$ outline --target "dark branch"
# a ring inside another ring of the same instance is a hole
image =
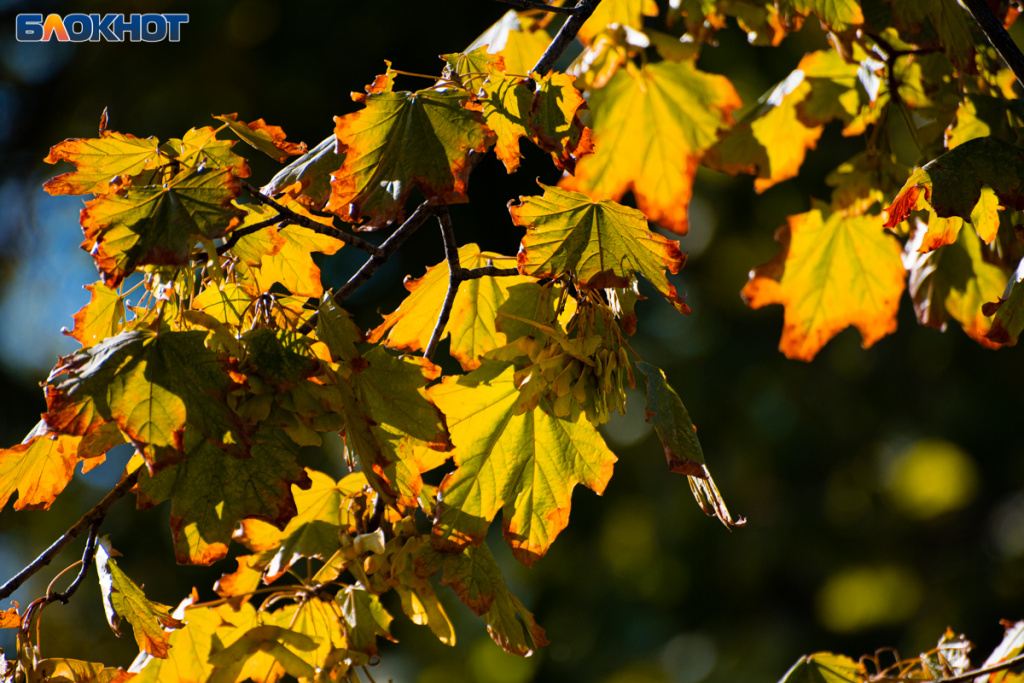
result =
[[[564,23],[548,48],[531,71],[542,76],[546,75],[553,67],[556,62],[568,46],[576,37],[580,29],[596,8],[601,0],[580,0],[573,10],[572,16]]]
[[[538,2],[532,2],[528,0],[497,0],[495,1],[510,5],[522,10],[536,10],[568,15],[573,15],[578,12],[578,8],[570,8],[554,6]]]
[[[113,504],[122,497],[137,483],[141,470],[137,470],[127,476],[112,489],[107,495],[30,564],[0,588],[0,599],[8,598],[28,579],[51,562],[54,557],[67,545],[73,541],[87,529],[100,524]]]
[[[989,8],[984,0],[961,0],[986,36],[988,40],[1015,75],[1019,83],[1024,87],[1024,55],[1014,42],[1001,23]]]
[[[93,522],[90,528],[89,534],[82,559],[82,566],[76,578],[64,592],[50,594],[46,596],[46,603],[60,601],[65,606],[84,580],[94,559],[98,538],[98,534],[101,524],[101,520]]]
[[[287,222],[296,224],[323,235],[329,236],[374,255],[379,255],[380,251],[377,246],[353,234],[347,232],[336,226],[327,226],[317,221],[312,220],[283,206],[272,198],[264,194],[257,188],[246,181],[241,179],[242,186],[259,202],[276,210]]]
[[[465,278],[465,270],[461,266],[459,255],[449,211],[445,206],[438,213],[438,219],[441,229],[446,261],[449,267],[449,278],[447,291],[434,329],[423,354],[425,358],[430,359],[435,351],[449,319],[454,300],[460,284]]]
[[[518,275],[521,274],[517,268],[501,268],[491,265],[490,265],[462,271],[460,280],[465,280],[476,279],[484,277],[502,277]]]
[[[234,230],[230,235],[226,242],[217,248],[217,252],[218,256],[222,256],[229,250],[235,246],[240,239],[272,225],[282,222],[283,216],[280,214],[270,219]],[[202,253],[192,258],[195,260],[203,260],[208,257]]]
[[[339,306],[360,286],[369,279],[428,218],[436,212],[438,208],[425,202],[418,206],[414,212],[380,247],[377,253],[371,256],[356,273],[332,297]],[[301,334],[307,334],[315,328],[318,318],[318,313],[314,313],[297,331]]]

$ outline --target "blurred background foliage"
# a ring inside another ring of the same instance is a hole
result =
[[[570,526],[532,571],[517,565],[497,536],[492,542],[513,587],[547,630],[552,645],[525,661],[501,653],[457,599],[447,600],[459,634],[457,647],[447,648],[400,616],[393,627],[401,643],[386,649],[375,679],[415,683],[565,681],[620,683],[775,682],[800,655],[823,649],[857,656],[891,645],[909,657],[932,647],[948,625],[990,650],[1003,635],[998,619],[1024,619],[1024,404],[1018,383],[1024,375],[1024,356],[1018,349],[984,350],[955,329],[945,334],[918,327],[905,296],[897,333],[864,351],[852,329],[840,334],[810,365],[786,360],[776,349],[783,321],[780,306],[750,312],[737,296],[750,270],[776,253],[772,235],[787,215],[808,210],[811,197],[828,197],[824,176],[862,144],[842,137],[833,123],[796,178],[757,196],[750,181],[701,170],[691,211],[692,233],[680,240],[690,259],[677,282],[695,313],[681,318],[656,296],[640,304],[636,351],[666,372],[694,417],[712,471],[733,512],[748,517],[748,527],[730,533],[700,513],[682,476],[669,475],[636,391],[626,417],[611,421],[604,434],[621,459],[603,499],[578,490]],[[47,197],[40,184],[58,170],[41,163],[50,146],[66,138],[95,136],[101,110],[108,106],[112,130],[167,139],[229,112],[283,126],[291,139],[315,144],[333,131],[332,117],[355,110],[348,93],[371,81],[389,58],[400,70],[439,73],[438,54],[462,50],[508,8],[485,0],[284,3],[277,0],[84,0],[64,2],[0,0],[0,435],[5,446],[21,441],[45,407],[38,383],[75,342],[59,333],[89,297],[81,286],[96,280],[91,259],[79,249],[78,197]],[[172,569],[166,505],[137,514],[125,498],[103,525],[124,557],[120,564],[154,599],[174,605],[195,585],[206,600],[224,567]],[[23,12],[189,12],[180,44],[20,44],[14,41],[14,15]],[[491,156],[473,173],[469,204],[453,210],[458,240],[512,254],[522,234],[510,222],[505,203],[559,177],[544,155],[524,144],[525,166],[511,178]],[[125,453],[71,485],[48,512],[4,512],[0,519],[0,579],[10,577],[56,538],[116,481]],[[700,57],[701,69],[729,75],[748,104],[791,71],[805,51],[825,45],[821,31],[810,23],[778,48],[752,48],[733,24]],[[50,606],[43,620],[43,653],[128,665],[136,652],[131,638],[116,639],[106,626],[93,577],[68,606]],[[402,299],[401,278],[444,259],[437,230],[426,228],[349,302],[358,322],[367,329]],[[25,606],[81,550],[81,540],[14,596]],[[325,283],[337,285],[351,274],[363,255],[343,252],[324,266]],[[306,464],[340,475],[339,442],[307,455]],[[276,164],[251,153],[255,182],[269,180]],[[0,646],[10,652],[14,633],[3,631]]]

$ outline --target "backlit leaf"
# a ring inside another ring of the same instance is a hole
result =
[[[64,378],[47,386],[48,411],[46,418],[51,428],[61,433],[84,435],[104,421],[113,421],[144,456],[152,473],[184,456],[186,425],[214,445],[235,452],[244,451],[241,422],[223,400],[235,383],[222,368],[220,356],[204,346],[205,332],[136,331],[122,333],[64,359],[58,370]]]
[[[864,17],[860,4],[857,0],[793,0],[794,6],[801,12],[815,12],[819,17],[823,26],[830,30],[842,32],[864,23]]]
[[[908,243],[904,258],[909,275],[908,286],[919,324],[944,330],[950,318],[958,322],[967,334],[984,346],[997,347],[997,343],[986,336],[992,325],[991,316],[985,313],[983,306],[1000,298],[1009,280],[1009,273],[1002,267],[991,262],[982,254],[985,247],[973,230],[960,230],[953,243],[926,253],[919,253],[918,246],[925,237],[923,229],[919,228]]]
[[[208,565],[226,556],[230,539],[237,523],[247,517],[257,517],[281,528],[296,514],[296,505],[292,492],[292,483],[301,488],[311,484],[306,474],[295,462],[296,448],[266,428],[254,435],[249,458],[240,458],[228,454],[206,440],[197,440],[188,451],[184,461],[153,476],[143,475],[139,483],[139,506],[148,507],[168,499],[172,500],[170,520],[178,563]]]
[[[982,311],[986,315],[993,316],[991,327],[985,336],[991,341],[1007,345],[1014,345],[1024,327],[1024,285],[1020,285],[1024,278],[1024,260],[1023,258],[1010,278],[1005,291],[998,300],[984,303]]]
[[[307,635],[275,625],[263,624],[251,628],[225,648],[211,653],[209,661],[214,667],[207,683],[234,683],[252,678],[260,683],[274,683],[286,672],[296,678],[312,679],[316,672],[312,666],[306,662],[300,653],[308,653],[317,650],[316,642]],[[281,671],[276,671],[279,665]]]
[[[303,154],[307,151],[305,143],[291,143],[285,141],[285,134],[280,127],[266,124],[262,118],[248,123],[237,120],[237,114],[228,114],[213,117],[225,123],[240,139],[279,162],[283,163],[289,157]]]
[[[848,657],[825,652],[820,652],[812,655],[801,657],[778,683],[858,683],[863,679],[864,667]]]
[[[51,195],[105,194],[116,191],[120,184],[115,181],[121,176],[129,177],[156,167],[161,161],[158,155],[159,140],[152,137],[143,139],[127,134],[107,132],[96,139],[70,139],[55,145],[43,161],[53,164],[63,160],[75,164],[76,171],[60,175],[46,182],[43,187]]]
[[[107,536],[99,538],[95,558],[107,621],[115,634],[120,635],[119,625],[122,618],[130,623],[140,649],[155,657],[166,658],[169,651],[169,634],[165,629],[175,629],[182,625],[180,621],[171,616],[169,607],[148,600],[140,588],[121,571],[113,557],[114,552]]]
[[[642,275],[678,310],[689,313],[689,309],[668,279],[665,270],[676,274],[686,260],[676,243],[650,231],[643,213],[608,200],[593,200],[585,194],[542,185],[545,191],[542,197],[521,197],[520,205],[510,205],[510,211],[514,224],[528,228],[517,257],[520,273],[536,277],[557,277],[572,269],[581,285],[590,288],[629,287],[634,273]]]
[[[345,157],[337,153],[337,138],[332,135],[277,173],[260,191],[272,196],[286,191],[301,204],[320,209],[327,201],[331,195],[330,174],[340,168]]]
[[[596,429],[580,413],[574,421],[554,417],[546,400],[533,409],[516,415],[519,392],[513,380],[514,369],[488,364],[462,377],[447,377],[429,393],[445,415],[455,448],[453,456],[457,469],[443,478],[432,538],[438,548],[453,551],[480,544],[495,514],[502,509],[504,534],[518,560],[528,566],[541,557],[568,522],[573,487],[580,482],[600,494],[610,479],[615,458]]]
[[[544,28],[539,20],[520,16],[513,10],[509,10],[506,14],[473,42],[464,52],[469,53],[481,46],[486,46],[488,54],[500,56],[503,60],[506,73],[525,77],[544,53],[553,38]]]
[[[379,636],[395,642],[390,633],[390,625],[393,619],[381,603],[378,596],[356,586],[346,586],[343,593],[339,593],[338,598],[343,611],[344,625],[350,648],[370,656],[378,655],[376,640]]]
[[[589,43],[597,33],[605,30],[608,25],[614,23],[638,30],[642,30],[644,17],[656,17],[658,13],[658,6],[655,0],[603,0],[598,5],[581,29],[578,35],[584,43]]]
[[[82,248],[91,253],[108,286],[114,287],[141,265],[187,266],[193,246],[202,238],[212,239],[223,236],[239,223],[241,213],[229,204],[240,192],[239,181],[230,168],[205,171],[183,172],[164,185],[131,188],[125,196],[105,195],[88,202],[82,212],[81,223],[85,236]]]
[[[898,243],[882,229],[882,218],[876,215],[852,216],[829,212],[828,208],[819,206],[810,212],[789,217],[788,224],[777,231],[775,237],[780,244],[780,251],[771,261],[753,270],[741,296],[754,309],[770,304],[785,305],[784,327],[779,348],[787,357],[809,361],[834,335],[852,324],[861,332],[865,349],[896,329],[896,317],[905,277]]]
[[[424,90],[417,92],[379,92],[366,97],[364,109],[335,119],[339,153],[346,154],[342,167],[333,174],[332,193],[327,208],[346,220],[357,223],[365,216],[369,218],[367,226],[380,227],[402,217],[405,202],[414,188],[420,189],[426,197],[445,203],[465,200],[466,182],[470,168],[467,164],[468,151],[485,151],[488,136],[479,113],[463,107],[467,95],[457,91]]]
[[[481,88],[485,96],[481,99],[484,121],[497,137],[495,152],[509,173],[517,171],[521,157],[519,138],[527,138],[552,155],[556,165],[571,172],[575,168],[576,158],[591,151],[589,135],[577,118],[577,112],[586,102],[573,86],[571,76],[556,73],[544,77],[532,76],[530,80],[506,76],[492,66]]]
[[[13,507],[17,510],[28,509],[47,509],[71,480],[75,466],[79,460],[78,449],[83,437],[48,433],[45,423],[40,421],[23,443],[0,451],[0,510],[4,507],[11,496],[17,491],[19,496]]]
[[[592,92],[588,102],[590,114],[588,124],[593,131],[595,153],[582,158],[577,165],[575,175],[563,179],[560,184],[567,189],[582,191],[596,198],[619,200],[628,189],[633,191],[639,208],[651,220],[677,233],[685,234],[687,229],[687,209],[692,193],[693,179],[701,156],[716,141],[718,130],[731,123],[730,113],[741,105],[740,99],[732,85],[725,77],[700,72],[689,62],[664,61],[644,66],[634,79],[626,70],[620,70],[605,87]]]
[[[250,176],[251,172],[245,159],[233,152],[235,142],[231,140],[223,140],[216,138],[216,130],[211,126],[191,129],[180,139],[170,139],[161,146],[161,151],[172,157],[180,164],[196,169],[201,168],[231,168],[236,177],[244,178]]]
[[[101,663],[63,658],[49,658],[39,661],[36,670],[46,683],[123,683],[131,679],[132,675],[123,669],[115,667],[108,667]]]
[[[963,6],[955,0],[892,0],[892,15],[894,25],[903,33],[913,37],[921,33],[926,21],[938,36],[940,44],[950,58],[958,67],[972,71],[973,63],[974,47],[970,29],[973,22]]]
[[[116,334],[119,330],[121,321],[125,315],[125,309],[119,293],[101,282],[83,287],[91,294],[89,303],[81,309],[73,316],[74,326],[72,331],[63,330],[64,334],[77,340],[86,348]]]
[[[341,625],[342,614],[338,602],[328,596],[313,596],[281,608],[273,613],[278,625],[305,636],[315,643],[317,647],[310,649],[294,648],[294,655],[316,671],[323,670],[329,671],[333,668],[330,664],[332,656],[336,657],[348,648],[348,642]]]
[[[703,476],[704,455],[693,424],[689,414],[675,390],[668,384],[663,371],[654,366],[644,362],[637,362],[636,367],[647,378],[647,397],[646,418],[655,428],[663,444],[670,471],[696,476]]]
[[[452,307],[451,315],[441,339],[448,335],[452,338],[450,352],[467,371],[480,366],[479,357],[489,350],[502,346],[507,342],[506,336],[496,328],[495,313],[509,297],[508,288],[531,281],[522,275],[471,279],[461,282]],[[447,260],[428,268],[424,277],[404,282],[409,294],[396,310],[385,316],[384,321],[370,333],[368,341],[376,343],[383,339],[388,347],[409,352],[417,352],[425,348],[431,336],[448,287],[449,270]],[[463,268],[470,269],[485,266],[490,260],[498,267],[512,267],[511,258],[490,252],[482,252],[476,244],[468,244],[459,248],[460,263]]]

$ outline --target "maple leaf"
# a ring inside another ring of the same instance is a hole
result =
[[[183,165],[194,169],[205,168],[231,168],[236,177],[243,178],[251,176],[251,171],[245,159],[233,152],[235,141],[216,139],[216,131],[212,126],[191,129],[180,139],[173,138],[161,145],[161,152]]]
[[[734,175],[738,173],[756,174],[755,190],[760,193],[780,182],[796,177],[809,149],[814,149],[826,123],[837,118],[850,125],[874,98],[864,89],[860,76],[863,69],[861,65],[848,63],[834,50],[811,52],[802,58],[796,70],[759,100],[759,105],[743,117],[709,152],[704,162],[711,168]],[[858,134],[861,130],[848,128],[843,135]]]
[[[53,164],[63,160],[75,164],[76,171],[63,174],[55,177],[44,184],[44,190],[53,195],[107,194],[117,191],[120,186],[119,178],[134,176],[145,170],[156,168],[161,162],[158,152],[159,142],[155,137],[140,139],[131,135],[112,132],[103,133],[99,138],[66,140],[52,147],[44,161]]]
[[[331,195],[330,174],[341,168],[345,155],[337,153],[337,137],[331,135],[277,173],[260,191],[267,195],[275,196],[285,191],[300,203],[313,208],[322,208]]]
[[[125,308],[119,293],[101,282],[83,286],[91,294],[89,303],[81,309],[73,316],[74,326],[72,331],[63,330],[64,334],[75,339],[86,348],[118,333],[121,321],[125,315]]]
[[[349,585],[338,596],[343,612],[343,623],[350,648],[371,657],[379,654],[376,641],[379,636],[393,642],[397,640],[390,634],[390,625],[393,619],[381,603],[378,596],[358,587]]]
[[[487,53],[502,58],[505,73],[526,76],[546,50],[551,42],[552,37],[544,28],[545,23],[537,19],[519,15],[515,10],[509,10],[499,20],[476,39],[464,52],[468,54],[481,47],[485,47]]]
[[[490,350],[505,345],[507,337],[496,328],[495,312],[509,299],[509,288],[531,281],[524,276],[473,278],[460,283],[442,339],[448,334],[452,337],[450,353],[467,371],[480,366],[480,356]],[[424,277],[404,282],[409,294],[397,309],[384,317],[384,321],[369,334],[368,341],[376,343],[383,339],[386,345],[397,350],[413,352],[424,350],[431,337],[438,315],[447,292],[449,270],[447,260],[428,268]],[[482,252],[476,244],[468,244],[459,248],[460,263],[463,268],[470,269],[485,266],[490,260],[500,267],[503,261],[511,258],[496,253]]]
[[[176,558],[180,564],[208,565],[226,556],[230,539],[237,523],[244,518],[257,517],[281,528],[297,513],[291,485],[301,488],[310,487],[310,481],[304,470],[296,464],[296,448],[277,436],[267,426],[253,436],[249,458],[240,458],[229,455],[205,439],[197,439],[189,445],[185,460],[152,476],[142,475],[138,487],[140,508],[147,508],[168,499],[172,501],[170,519]],[[205,482],[203,487],[194,486],[197,481]]]
[[[14,606],[4,610],[0,610],[0,628],[21,628],[21,618],[18,613],[18,605],[15,601]]]
[[[776,231],[775,238],[781,245],[779,252],[771,261],[753,270],[741,294],[749,307],[756,308],[777,303],[785,306],[785,322],[779,349],[788,357],[808,361],[838,332],[851,325],[859,329],[865,349],[896,329],[896,317],[905,276],[898,243],[883,232],[881,216],[850,216],[830,212],[827,206],[820,205],[809,212],[789,217],[788,224]]]
[[[344,396],[339,411],[345,419],[344,436],[346,445],[354,454],[375,489],[387,496],[396,496],[400,505],[417,506],[417,497],[423,485],[421,474],[442,464],[447,457],[444,452],[450,447],[442,415],[428,396],[426,384],[439,376],[441,370],[427,359],[408,356],[395,358],[378,346],[350,365],[354,371],[349,379],[340,385],[351,393]],[[377,479],[384,476],[384,483]]]
[[[194,309],[203,311],[218,321],[230,325],[239,325],[253,304],[253,298],[242,287],[232,283],[224,283],[218,286],[214,285],[208,286],[199,294],[194,297],[192,303]]]
[[[659,14],[657,3],[653,0],[603,0],[583,25],[578,35],[581,41],[588,45],[597,34],[606,30],[609,25],[616,24],[640,31],[644,29],[644,17],[655,17]]]
[[[347,533],[354,520],[342,509],[342,502],[367,485],[364,473],[353,473],[336,482],[331,476],[306,468],[306,490],[298,484],[292,485],[295,512],[283,529],[260,519],[244,519],[234,538],[260,554],[253,559],[253,564],[266,568],[269,577],[277,577],[302,558],[315,558],[326,561],[338,548],[338,533]]]
[[[342,167],[333,174],[332,195],[326,208],[349,222],[360,222],[364,216],[370,218],[364,228],[380,227],[402,217],[405,202],[414,188],[420,189],[427,198],[444,203],[464,201],[469,171],[468,152],[485,152],[489,137],[479,112],[464,107],[468,96],[460,91],[423,90],[416,92],[377,92],[365,97],[365,109],[342,117],[335,117],[339,153],[346,154]]]
[[[703,451],[689,414],[675,390],[668,384],[664,372],[658,368],[645,362],[637,362],[636,367],[647,379],[647,397],[646,420],[654,426],[663,444],[670,471],[694,476],[703,477],[705,461]]]
[[[211,652],[209,660],[213,667],[213,672],[208,679],[208,683],[234,683],[252,678],[262,683],[272,683],[278,680],[286,673],[296,678],[312,680],[317,672],[295,650],[305,653],[317,651],[317,643],[309,636],[291,629],[269,624],[260,624],[247,630],[226,647]]]
[[[481,86],[484,95],[481,99],[484,121],[497,137],[495,152],[510,174],[517,170],[521,157],[519,140],[524,137],[551,154],[557,166],[570,172],[574,170],[577,158],[592,151],[589,132],[579,121],[576,114],[586,102],[572,84],[574,79],[569,75],[557,73],[542,77],[533,74],[529,80],[506,76],[494,66],[490,66],[487,78]]]
[[[930,215],[928,232],[919,248],[926,251],[951,243],[955,240],[963,220],[973,221],[978,234],[989,243],[993,240],[998,226],[998,205],[1015,206],[1024,189],[1024,151],[996,137],[983,137],[967,141],[914,171],[887,210],[886,228],[894,228],[917,209],[927,210]]]
[[[269,226],[240,238],[231,251],[254,267],[251,276],[253,285],[242,283],[253,295],[271,290],[274,283],[280,283],[296,296],[309,297],[318,297],[322,295],[321,271],[312,258],[312,251],[332,255],[345,245],[339,239],[293,224],[285,226]],[[246,214],[238,229],[266,221],[278,214],[273,208],[261,205],[245,205]],[[294,211],[305,213],[301,206],[289,197],[283,197],[280,203]]]
[[[580,159],[574,176],[563,178],[559,185],[568,189],[582,191],[596,198],[618,200],[628,190],[633,190],[639,209],[653,221],[679,234],[685,234],[687,229],[687,206],[692,195],[693,180],[701,155],[716,141],[718,131],[731,123],[731,112],[741,105],[740,98],[727,78],[698,71],[690,62],[666,61],[641,67],[635,78],[624,70],[618,72],[605,87],[592,92],[588,102],[595,152]]]
[[[58,433],[84,436],[106,421],[113,421],[144,456],[152,473],[184,456],[184,441],[187,425],[214,444],[234,452],[245,446],[240,421],[224,401],[225,394],[234,387],[234,381],[222,369],[220,356],[204,346],[205,332],[189,332],[135,330],[118,334],[62,360],[47,388],[47,424]]]
[[[976,71],[974,63],[974,46],[970,28],[973,23],[962,6],[955,0],[892,0],[892,18],[894,26],[904,35],[916,40],[927,19],[938,38],[938,42],[954,64],[968,73]]]
[[[518,255],[518,266],[521,273],[535,277],[558,277],[573,270],[581,286],[589,288],[629,287],[634,273],[642,275],[679,311],[686,313],[690,310],[666,276],[665,270],[676,274],[686,260],[676,243],[652,232],[643,213],[608,200],[595,200],[585,194],[541,185],[545,192],[542,197],[520,197],[520,205],[509,205],[514,224],[528,228]]]
[[[19,496],[13,509],[47,509],[71,480],[75,466],[79,461],[78,450],[83,437],[48,433],[45,422],[40,421],[21,444],[0,451],[0,510],[5,506],[11,495],[17,490]]]
[[[237,113],[212,117],[223,122],[242,140],[254,148],[266,154],[282,164],[289,157],[303,154],[307,151],[305,143],[291,143],[285,141],[286,135],[280,127],[266,124],[262,118],[248,123],[237,120]]]
[[[958,322],[970,337],[984,346],[995,348],[1001,345],[987,336],[992,326],[992,318],[984,311],[984,305],[1001,297],[1010,276],[1003,267],[990,262],[983,252],[985,248],[976,233],[971,230],[960,230],[953,243],[926,253],[920,252],[919,245],[926,238],[925,229],[919,225],[908,242],[904,255],[904,261],[909,274],[908,287],[919,324],[944,330],[950,317]]]
[[[104,195],[88,202],[82,212],[81,223],[85,236],[82,248],[92,254],[107,286],[115,286],[139,266],[148,265],[186,266],[197,240],[222,237],[240,222],[241,212],[230,205],[230,200],[238,196],[240,189],[239,181],[230,168],[204,171],[184,171],[164,185],[131,188],[124,196]]]
[[[600,495],[610,478],[615,457],[597,431],[580,412],[575,421],[554,417],[549,403],[542,399],[536,408],[516,415],[519,391],[513,379],[514,368],[489,363],[462,377],[447,377],[428,392],[444,413],[455,449],[453,455],[457,470],[446,475],[440,486],[441,499],[436,509],[432,540],[437,548],[452,552],[481,542],[495,514],[502,509],[504,534],[518,560],[529,567],[544,554],[568,521],[573,486],[580,482]]]
[[[1012,144],[1017,138],[1016,131],[1024,127],[1024,103],[1017,100],[1007,100],[1002,97],[972,93],[965,93],[956,111],[954,120],[947,128],[945,134],[945,145],[950,150],[970,140],[986,137],[996,137]]]
[[[996,343],[1007,345],[1015,345],[1020,334],[1024,327],[1024,286],[1019,286],[1024,279],[1024,260],[1023,258],[1010,278],[1002,295],[998,300],[987,302],[982,309],[984,315],[993,317],[990,328],[985,337]]]
[[[785,675],[779,683],[858,683],[864,678],[864,666],[845,656],[824,652],[820,652],[812,655],[801,657]]]
[[[436,552],[428,546],[423,548],[416,560],[417,571],[429,576],[442,569],[441,584],[451,587],[462,602],[484,620],[492,640],[510,654],[529,657],[536,648],[548,644],[544,630],[536,621],[533,615],[508,589],[500,568],[486,544],[477,547],[469,546],[457,554]]]
[[[863,24],[865,20],[860,4],[857,0],[793,0],[794,7],[799,11],[805,13],[813,11],[818,15],[824,28],[831,31],[842,32]]]
[[[174,611],[174,616],[183,622],[184,626],[168,634],[169,652],[167,658],[157,658],[141,654],[131,668],[139,673],[134,679],[135,683],[192,683],[196,681],[206,681],[213,669],[207,660],[215,637],[220,638],[230,626],[230,620],[238,618],[231,614],[232,608],[226,604],[217,610],[206,607],[192,607],[193,598],[188,598]],[[254,608],[243,602],[239,611],[239,616]]]
[[[107,621],[114,633],[120,635],[119,623],[123,617],[131,624],[140,649],[155,657],[166,658],[169,651],[169,633],[163,629],[176,629],[182,625],[180,621],[171,616],[169,607],[150,601],[136,584],[124,574],[113,558],[114,551],[107,536],[103,536],[98,541],[95,558]]]
[[[108,667],[101,663],[91,662],[66,658],[47,658],[39,661],[35,668],[35,672],[48,682],[99,683],[124,683],[134,676],[119,667]]]
[[[277,625],[307,637],[313,642],[317,644],[315,648],[305,650],[299,649],[293,654],[315,671],[331,671],[332,676],[338,673],[331,663],[333,654],[336,662],[338,652],[348,654],[348,641],[342,627],[342,612],[337,600],[312,596],[296,604],[287,605],[273,612]]]

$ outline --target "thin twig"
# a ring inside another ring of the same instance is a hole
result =
[[[353,234],[347,232],[336,226],[328,226],[295,212],[279,203],[272,198],[264,194],[257,188],[246,181],[241,179],[242,186],[259,202],[276,210],[280,216],[287,218],[288,222],[296,224],[323,235],[329,236],[374,255],[379,255],[380,249],[375,245]]]
[[[440,225],[444,247],[445,255],[449,268],[448,288],[435,326],[424,352],[423,356],[428,359],[432,357],[450,317],[452,306],[459,287],[464,278],[465,269],[461,265],[450,215],[447,207],[442,207],[438,214],[438,220]]]
[[[1012,70],[1020,84],[1024,87],[1024,56],[1000,22],[989,8],[984,0],[962,0],[963,4],[973,17],[986,36],[990,44],[994,47],[1008,67]]]
[[[578,8],[570,8],[548,5],[541,2],[532,2],[528,0],[495,0],[498,2],[511,5],[522,10],[536,10],[567,15],[573,15],[578,12]]]
[[[240,239],[272,225],[283,222],[284,217],[280,214],[270,219],[234,230],[223,244],[216,249],[218,256],[222,256],[229,250],[235,246]],[[204,260],[209,257],[205,254],[201,253],[193,257],[193,260]]]
[[[580,0],[573,10],[573,14],[562,26],[545,52],[531,71],[541,76],[545,75],[549,72],[568,46],[576,37],[580,29],[596,8],[601,0]]]
[[[518,268],[499,268],[492,265],[485,266],[462,271],[460,279],[464,281],[474,279],[485,277],[502,277],[520,275]]]
[[[28,579],[51,562],[54,557],[67,545],[73,541],[87,529],[102,522],[110,508],[136,484],[141,473],[141,468],[128,475],[111,490],[107,495],[30,564],[0,588],[0,601],[10,596]]]
[[[413,213],[379,248],[379,252],[371,256],[356,273],[334,295],[334,301],[340,306],[354,291],[371,277],[426,220],[438,210],[426,200]],[[315,312],[308,321],[298,328],[298,333],[307,334],[315,329],[318,319],[318,312]]]
[[[92,523],[84,552],[81,560],[82,566],[78,574],[74,580],[64,592],[48,594],[46,597],[47,602],[59,601],[66,605],[70,599],[77,590],[87,575],[94,558],[97,545],[98,535],[102,520],[98,520]]]

